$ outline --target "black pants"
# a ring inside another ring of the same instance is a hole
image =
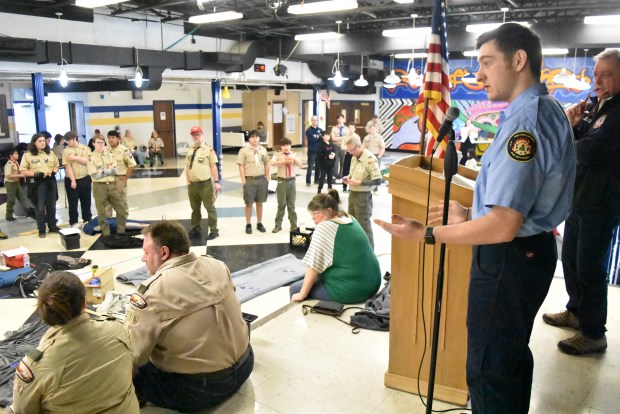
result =
[[[76,180],[76,189],[71,188],[71,179],[65,176],[65,187],[68,199],[69,219],[69,224],[72,225],[78,222],[78,200],[81,207],[82,219],[85,223],[92,219],[91,205],[92,187],[92,180],[90,176],[87,176]]]
[[[238,363],[229,368],[214,373],[204,374],[184,374],[167,372],[159,369],[149,361],[146,365],[140,367],[133,380],[138,400],[144,402],[150,402],[158,406],[182,412],[196,412],[216,405],[224,401],[234,394],[247,379],[253,370],[254,362],[253,349],[248,345],[248,350]]]
[[[579,318],[581,332],[587,336],[596,339],[601,338],[606,331],[608,281],[607,280],[607,259],[612,240],[614,228],[620,224],[620,216],[612,214],[600,214],[577,212],[572,211],[565,223],[564,241],[562,248],[562,262],[566,287],[569,298],[566,308]]]
[[[318,183],[319,179],[319,168],[317,162],[317,151],[308,151],[308,158],[306,178],[306,183],[311,184],[312,171],[314,167],[314,184]]]
[[[332,172],[335,164],[335,160],[325,160],[319,159],[318,162],[319,169],[318,192],[321,192],[326,179],[327,181],[328,189],[332,189]]]
[[[472,412],[478,414],[527,414],[529,409],[533,370],[533,357],[528,345],[535,317],[547,294],[552,280],[557,260],[555,240],[551,233],[542,233],[531,237],[517,238],[510,242],[491,245],[475,246],[473,252],[467,316],[468,339],[467,360],[467,381],[472,403]]]
[[[53,176],[38,181],[34,184],[37,197],[36,210],[37,227],[40,234],[46,234],[46,223],[49,229],[56,228],[56,212],[57,188],[57,184]]]
[[[350,171],[350,167],[352,158],[351,154],[347,152],[345,155],[343,162],[343,170],[342,177],[349,175]],[[343,190],[347,190],[348,186],[343,182]]]

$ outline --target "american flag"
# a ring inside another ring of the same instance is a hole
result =
[[[432,134],[425,151],[426,155],[431,155],[437,133],[445,117],[446,112],[450,105],[450,92],[449,67],[447,49],[446,0],[434,0],[432,23],[432,32],[429,42],[428,55],[424,79],[417,102],[416,113],[422,120],[424,109],[424,100],[429,99],[426,127]],[[443,158],[447,140],[444,139],[434,155]],[[421,152],[425,150],[421,148]]]
[[[324,90],[321,90],[320,95],[320,99],[325,102],[326,102],[327,109],[330,109],[330,97],[328,92]]]

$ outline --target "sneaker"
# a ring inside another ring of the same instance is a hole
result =
[[[17,220],[12,216],[8,217],[6,217],[6,221],[9,222],[13,222]]]
[[[212,240],[218,237],[219,236],[219,232],[216,228],[216,230],[210,231],[206,239],[207,240]]]
[[[59,233],[60,229],[59,227],[50,227],[48,230],[49,233]]]
[[[245,230],[246,234],[252,234],[252,228],[251,224],[246,224]]]
[[[263,223],[257,223],[257,229],[261,232],[263,233],[266,232],[266,228],[261,224]]]
[[[281,231],[282,229],[282,227],[278,225],[276,225],[272,231],[272,233],[277,233]]]
[[[607,342],[605,334],[599,339],[592,339],[580,333],[578,333],[570,338],[558,342],[558,346],[561,351],[567,354],[574,355],[582,355],[592,353],[601,353],[605,351],[607,347]]]
[[[46,233],[39,233],[39,238],[46,238]]]
[[[306,185],[308,187],[312,186],[311,185],[311,183],[307,182]]]
[[[0,232],[0,239],[4,240],[9,238],[8,237],[5,233],[4,234],[1,230]]]
[[[568,327],[574,329],[579,329],[579,320],[574,314],[567,310],[557,313],[547,313],[543,314],[542,318],[544,322],[552,326],[561,327]]]
[[[195,228],[192,228],[188,234],[190,238],[194,238],[201,237],[202,235],[201,231],[198,229],[194,227]]]
[[[28,218],[31,218],[36,220],[36,213],[34,209],[32,208],[28,210],[27,215]]]

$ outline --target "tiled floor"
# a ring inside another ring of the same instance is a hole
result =
[[[348,327],[324,315],[310,314],[304,316],[299,305],[288,306],[288,288],[280,288],[243,304],[243,311],[259,315],[252,332],[252,342],[256,357],[255,369],[249,380],[236,395],[223,404],[204,413],[372,413],[376,414],[423,413],[425,409],[418,396],[386,388],[382,383],[388,360],[388,333],[363,331],[354,336]],[[614,392],[620,388],[620,356],[616,351],[620,345],[620,324],[615,316],[620,314],[620,289],[610,288],[609,297],[608,352],[600,356],[576,358],[559,353],[555,345],[557,341],[569,336],[572,332],[547,326],[537,319],[532,338],[535,366],[533,394],[530,412],[544,414],[620,413],[620,397]],[[281,248],[275,244],[288,244],[287,220],[283,232],[272,234],[276,207],[275,196],[270,196],[265,206],[264,224],[269,232],[245,235],[241,190],[234,154],[225,154],[222,175],[224,191],[217,200],[220,236],[209,244],[207,251],[226,260],[240,248],[247,258],[247,266],[254,264],[256,246],[274,243],[275,252]],[[158,174],[156,169],[157,177],[129,179],[130,219],[142,220],[173,219],[188,219],[190,214],[184,178],[175,174]],[[44,240],[35,235],[19,236],[21,232],[36,229],[35,221],[25,218],[13,223],[1,222],[0,228],[12,238],[0,242],[1,249],[23,245],[33,252],[63,252],[58,235],[50,235]],[[140,266],[141,250],[87,250],[98,238],[82,234],[80,250],[85,250],[84,256],[100,266],[113,266],[116,273],[135,269]],[[0,300],[0,332],[19,327],[33,310],[32,300]],[[561,311],[567,298],[562,278],[556,278],[540,312]],[[298,222],[313,223],[305,207],[316,191],[316,187],[306,187],[303,178],[299,176],[297,202]],[[374,228],[376,250],[383,272],[390,269],[391,240],[384,231]],[[391,211],[391,197],[383,186],[378,196],[373,199],[375,217],[389,218]],[[66,222],[68,212],[64,206],[64,185],[59,183],[58,222]],[[172,411],[149,406],[143,409],[143,413],[168,413]],[[454,406],[436,401],[433,409],[446,409]],[[168,159],[165,168],[172,168],[183,165]],[[191,250],[204,255],[205,246],[194,246]],[[128,291],[133,289],[117,283],[117,290]],[[0,206],[0,217],[4,217],[4,206]],[[241,263],[231,263],[231,267],[241,267]],[[343,207],[347,203],[345,193]]]

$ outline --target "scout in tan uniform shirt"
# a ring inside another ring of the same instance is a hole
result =
[[[194,142],[194,147],[187,153],[185,163],[185,170],[188,187],[188,195],[192,211],[190,237],[201,237],[202,233],[201,228],[201,203],[204,204],[208,214],[209,232],[206,240],[212,240],[219,236],[219,232],[217,228],[217,213],[214,204],[217,195],[221,190],[217,166],[218,161],[217,156],[213,148],[203,142],[203,132],[200,126],[195,126],[190,129],[190,133]]]
[[[120,323],[114,320],[104,321],[91,320],[83,310],[86,306],[84,286],[78,277],[68,272],[52,272],[38,289],[39,295],[37,309],[43,320],[51,326],[43,336],[38,346],[27,354],[17,365],[13,386],[13,411],[18,414],[61,413],[81,413],[138,414],[140,410],[132,381],[131,345],[127,334]]]
[[[278,206],[275,222],[275,226],[271,233],[276,233],[282,230],[282,225],[285,209],[288,209],[288,216],[292,231],[297,227],[297,215],[295,209],[296,192],[295,167],[301,168],[302,162],[291,150],[292,141],[287,138],[283,138],[280,142],[280,151],[275,152],[270,163],[272,166],[277,167],[277,186],[276,191]]]
[[[133,169],[137,165],[130,150],[122,145],[120,143],[120,135],[117,131],[113,130],[108,132],[108,137],[109,146],[108,150],[114,157],[117,165],[114,179],[117,186],[123,197],[126,209],[128,210],[127,193],[128,179]],[[106,207],[106,211],[110,211],[110,209]]]
[[[139,164],[140,168],[144,168],[144,162],[142,152],[138,148],[138,144],[136,140],[133,136],[132,131],[126,128],[125,134],[122,140],[121,139],[121,144],[130,150],[137,164]]]
[[[33,209],[22,188],[20,181],[24,176],[20,171],[18,161],[19,154],[16,148],[11,151],[9,159],[5,165],[4,172],[4,182],[7,194],[6,217],[6,221],[13,221],[17,220],[13,216],[13,210],[16,200],[19,200],[23,207],[28,210],[28,216],[34,218],[36,217]]]
[[[163,155],[164,141],[158,136],[158,131],[154,130],[152,133],[148,143],[150,163],[150,167],[153,167],[156,157],[159,157],[162,166],[164,164]]]
[[[57,185],[55,179],[55,174],[59,168],[59,162],[56,156],[50,149],[43,134],[34,134],[28,147],[28,151],[23,155],[20,167],[21,172],[27,177],[34,177],[32,187],[29,191],[30,199],[36,206],[36,214],[39,237],[43,238],[46,237],[46,223],[50,232],[58,232],[59,230],[56,224],[56,213]]]
[[[185,229],[177,222],[164,220],[150,225],[144,229],[143,260],[152,277],[143,282],[130,299],[130,305],[125,320],[125,327],[129,334],[134,350],[134,364],[138,369],[134,382],[139,400],[152,402],[157,405],[183,412],[194,412],[222,402],[235,392],[249,376],[253,367],[253,354],[249,342],[248,327],[242,316],[239,302],[235,294],[229,270],[224,263],[209,257],[201,257],[189,252],[190,242]]]
[[[116,161],[110,152],[104,151],[105,143],[102,138],[95,139],[95,150],[91,155],[88,165],[88,169],[89,173],[93,179],[93,194],[98,215],[99,224],[104,237],[110,236],[110,229],[106,219],[106,202],[109,202],[116,213],[117,227],[117,234],[121,234],[125,233],[126,222],[128,214],[122,195],[114,181],[115,169],[117,165]]]
[[[267,151],[264,147],[260,146],[258,131],[250,131],[249,145],[244,147],[239,151],[237,159],[243,191],[243,195],[245,206],[246,227],[245,231],[247,235],[252,233],[251,220],[252,204],[256,202],[257,229],[261,232],[265,232],[266,230],[262,223],[263,204],[267,199],[267,188],[270,177],[269,160]]]
[[[65,134],[65,138],[67,145],[63,153],[63,158],[65,161],[65,187],[68,201],[69,219],[69,224],[72,225],[78,223],[78,201],[81,206],[82,219],[84,223],[92,219],[91,205],[92,185],[92,180],[89,174],[87,165],[91,154],[90,148],[85,145],[79,143],[76,131],[70,131]]]
[[[370,218],[372,214],[373,204],[371,192],[374,186],[380,185],[381,179],[379,168],[375,156],[368,151],[360,142],[359,138],[356,136],[347,138],[346,146],[347,150],[352,156],[350,174],[344,180],[350,187],[350,192],[348,204],[348,213],[354,217],[360,224],[368,236],[371,245],[374,250],[374,244],[373,235]]]

